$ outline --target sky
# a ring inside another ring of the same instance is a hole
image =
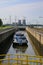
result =
[[[35,24],[43,24],[43,0],[0,0],[0,18],[2,18],[4,24],[5,23],[10,23],[10,16],[11,18],[11,22],[14,22],[16,17],[17,20],[16,21],[19,19],[21,19],[25,18],[27,21],[26,20],[27,24],[32,24],[30,23]]]

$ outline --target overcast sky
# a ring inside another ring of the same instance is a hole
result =
[[[9,23],[10,23],[10,19],[9,19],[11,15],[12,21],[13,23],[14,21],[14,19],[16,15],[17,19],[21,18],[21,20],[24,16],[27,20],[27,23],[37,23],[38,25],[38,23],[42,24],[43,22],[43,0],[0,0],[0,18],[2,18],[5,24],[6,22]],[[4,20],[5,18],[6,20],[7,21]]]

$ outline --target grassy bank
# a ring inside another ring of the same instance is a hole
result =
[[[1,30],[11,28],[14,26],[1,26],[0,29]]]

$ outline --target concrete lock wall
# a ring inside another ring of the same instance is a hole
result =
[[[4,40],[9,36],[15,32],[17,30],[14,28],[10,28],[12,29],[4,30],[4,31],[0,33],[0,43]]]
[[[31,39],[33,42],[33,43],[35,46],[39,54],[39,55],[43,55],[43,34],[42,34],[36,30],[32,28],[27,27],[26,30],[31,38]]]

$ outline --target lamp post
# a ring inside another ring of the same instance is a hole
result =
[[[11,16],[9,16],[10,23],[11,25]]]

